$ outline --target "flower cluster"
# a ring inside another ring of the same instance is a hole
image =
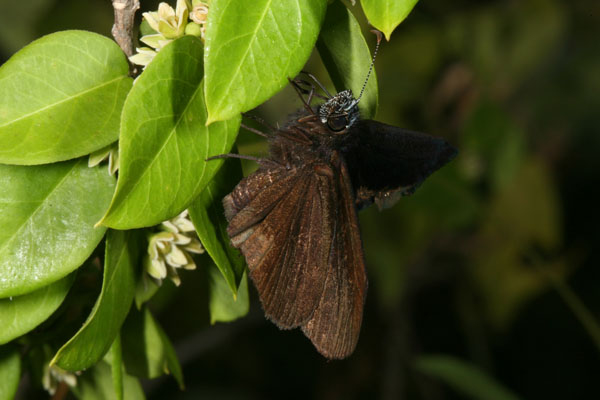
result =
[[[145,271],[153,278],[160,283],[164,278],[169,277],[177,286],[181,282],[176,269],[182,268],[188,270],[194,270],[196,266],[190,254],[191,253],[199,254],[204,253],[204,249],[197,237],[192,223],[188,218],[187,210],[178,216],[170,220],[163,222],[160,226],[161,230],[151,235],[149,239],[148,251],[145,258],[144,265]]]
[[[139,65],[145,66],[149,64],[159,50],[171,41],[185,35],[191,35],[199,37],[204,41],[209,5],[207,1],[195,0],[177,0],[176,8],[174,9],[167,3],[160,3],[157,11],[143,13],[143,17],[150,27],[155,33],[140,37],[140,41],[150,47],[145,47],[137,48],[137,53],[129,58],[132,63]]]

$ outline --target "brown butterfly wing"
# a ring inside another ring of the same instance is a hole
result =
[[[226,217],[229,223],[227,231],[232,240],[233,244],[237,247],[236,243],[244,240],[236,237],[243,233],[248,234],[253,226],[262,220],[291,188],[295,183],[298,177],[294,174],[286,174],[285,168],[262,168],[251,175],[243,179],[235,188],[232,192],[223,199],[223,203]]]
[[[280,328],[289,329],[303,325],[312,317],[321,297],[326,280],[328,258],[332,239],[331,208],[328,177],[315,173],[312,166],[291,170],[276,168],[260,170],[244,179],[224,201],[227,217],[229,221],[228,232],[234,245],[240,249],[246,258],[252,280],[257,288],[266,316],[275,322]]]
[[[338,160],[339,167],[331,179],[329,186],[329,200],[332,205],[339,205],[332,214],[333,231],[324,291],[317,307],[312,317],[302,328],[303,332],[310,339],[321,354],[328,358],[342,359],[348,356],[353,352],[358,340],[362,319],[363,309],[367,288],[367,282],[362,244],[359,230],[357,214],[353,195],[352,186],[347,168],[343,160]]]

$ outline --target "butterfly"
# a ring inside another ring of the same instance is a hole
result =
[[[290,81],[304,103],[304,108],[281,127],[267,134],[248,128],[268,138],[269,156],[258,160],[258,170],[243,179],[223,201],[228,226],[227,232],[233,246],[239,249],[246,259],[250,276],[258,292],[266,317],[282,329],[300,328],[322,355],[330,359],[343,359],[350,355],[356,347],[360,331],[367,286],[364,255],[357,215],[357,211],[375,203],[381,208],[391,206],[401,197],[412,193],[425,178],[451,160],[457,153],[456,149],[443,139],[405,130],[376,121],[360,119],[358,105],[363,91],[356,99],[349,89],[332,96],[314,79],[326,95],[316,95],[314,86],[300,80]],[[324,103],[314,107],[309,104],[314,97],[324,98]]]

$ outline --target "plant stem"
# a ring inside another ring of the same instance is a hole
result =
[[[114,23],[111,32],[117,43],[128,57],[134,55],[133,36],[133,29],[135,13],[139,9],[140,5],[139,0],[113,0],[112,4],[114,9]]]
[[[586,331],[600,352],[600,326],[597,321],[597,320],[593,314],[567,284],[560,279],[549,275],[550,280],[558,294],[562,297],[563,300],[583,326]]]

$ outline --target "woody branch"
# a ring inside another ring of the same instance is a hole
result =
[[[134,16],[140,5],[139,0],[113,0],[112,4],[114,9],[114,24],[111,31],[112,34],[117,43],[128,57],[134,54],[133,35]]]

